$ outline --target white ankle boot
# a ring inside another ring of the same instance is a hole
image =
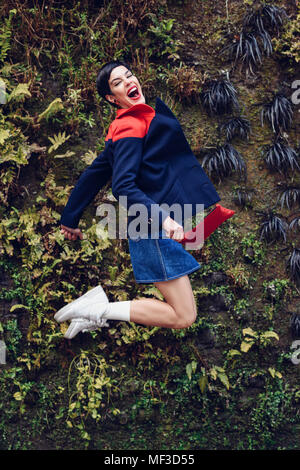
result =
[[[81,319],[82,320],[88,320],[98,325],[98,327],[104,326],[101,319],[102,315],[106,312],[107,306],[109,302],[107,297],[102,287],[100,285],[92,289],[82,296],[65,306],[56,313],[54,317],[55,320],[60,323],[69,320]]]

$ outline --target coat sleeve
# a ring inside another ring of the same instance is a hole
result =
[[[67,203],[61,215],[60,224],[64,225],[71,228],[77,228],[80,219],[85,208],[92,201],[103,186],[105,185],[112,175],[112,168],[107,157],[107,153],[105,149],[103,152],[98,155],[92,163],[83,171],[71,193]]]
[[[154,217],[158,222],[158,227],[161,228],[163,222],[170,213],[160,207],[159,204],[154,201],[143,192],[138,185],[137,177],[142,160],[143,152],[143,148],[145,129],[144,131],[145,123],[137,122],[133,119],[128,119],[119,123],[114,132],[113,137],[113,150],[114,160],[112,178],[112,192],[115,198],[119,199],[119,196],[127,196],[127,211],[132,204],[140,203],[144,205],[147,211],[148,222],[151,223]]]

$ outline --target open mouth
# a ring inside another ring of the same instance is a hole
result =
[[[129,91],[127,94],[128,97],[132,99],[139,99],[141,95],[140,94],[138,90],[137,86],[133,86]]]

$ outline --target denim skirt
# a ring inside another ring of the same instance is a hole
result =
[[[159,229],[158,238],[142,238],[138,236],[135,238],[128,238],[130,255],[135,279],[137,283],[149,283],[172,280],[193,272],[202,267],[189,252],[185,250],[182,244],[170,238],[166,238],[166,233],[164,229]]]

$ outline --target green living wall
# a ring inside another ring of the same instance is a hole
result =
[[[0,449],[177,449],[295,449],[299,447],[299,357],[292,348],[299,337],[300,294],[299,289],[299,169],[299,99],[297,93],[299,77],[299,14],[296,3],[286,0],[264,3],[247,0],[185,1],[149,0],[75,1],[9,0],[0,3],[0,333],[2,356],[0,367]],[[60,215],[80,174],[104,148],[104,138],[115,111],[97,97],[95,82],[100,65],[114,58],[129,61],[138,77],[149,105],[154,105],[156,95],[162,98],[178,116],[193,151],[217,187],[223,206],[236,210],[236,214],[209,237],[201,250],[192,253],[203,267],[190,275],[199,313],[193,326],[180,330],[150,327],[124,322],[110,322],[110,328],[79,335],[70,342],[63,337],[67,325],[58,325],[52,317],[59,308],[100,283],[111,301],[148,297],[164,298],[154,286],[135,284],[127,240],[98,238],[96,208],[100,202],[114,201],[109,183],[98,194],[79,222],[86,238],[72,242],[64,239],[59,226]],[[230,81],[241,109],[225,110],[214,105],[225,101],[210,87],[217,82]],[[234,115],[250,122],[250,135],[226,135],[224,129],[234,131],[236,124],[224,125]],[[232,165],[224,165],[223,155]],[[265,33],[259,29],[262,20]],[[7,349],[3,359],[3,344]]]

